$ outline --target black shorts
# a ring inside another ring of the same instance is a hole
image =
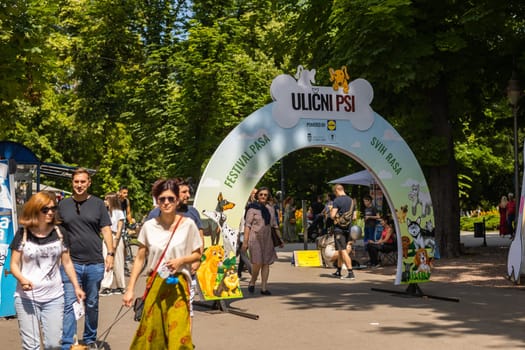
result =
[[[335,248],[337,251],[346,250],[347,244],[349,240],[349,231],[344,231],[337,228],[334,231],[334,238]]]

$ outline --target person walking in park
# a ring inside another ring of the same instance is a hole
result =
[[[120,202],[117,193],[111,192],[106,195],[104,201],[111,219],[111,228],[113,239],[113,244],[115,252],[113,269],[105,271],[103,279],[101,283],[101,290],[100,295],[105,296],[116,294],[123,294],[125,286],[124,255],[124,244],[121,236],[123,231],[125,220],[125,215],[121,208]],[[103,254],[105,258],[107,255],[107,250],[105,246],[103,246]]]
[[[236,254],[238,258],[238,265],[237,272],[239,279],[242,278],[242,273],[246,268],[251,276],[252,273],[252,268],[249,256],[248,257],[247,250],[243,250],[244,234],[245,220],[247,211],[249,206],[257,200],[256,196],[258,190],[257,188],[253,188],[247,201],[244,210],[243,215],[240,222],[239,229],[238,246]]]
[[[336,217],[349,211],[353,212],[354,208],[354,200],[346,194],[343,185],[337,184],[333,186],[335,197],[330,214],[331,219],[334,220],[334,237],[335,247],[338,253],[338,266],[336,271],[333,275],[334,277],[338,277],[342,279],[355,279],[355,276],[353,272],[351,260],[346,248],[350,238],[349,231],[349,227],[343,227],[337,223]],[[348,270],[347,276],[341,274],[343,262]]]
[[[508,234],[509,233],[508,229],[507,220],[507,212],[508,200],[506,195],[502,196],[499,205],[498,203],[498,208],[500,219],[498,229],[499,227],[499,235],[502,237]]]
[[[15,307],[17,315],[23,350],[40,349],[41,342],[40,329],[43,336],[42,342],[45,349],[59,349],[62,336],[62,322],[64,307],[64,293],[59,266],[62,265],[65,272],[72,282],[76,301],[81,302],[85,298],[85,294],[78,283],[74,267],[69,254],[70,243],[67,232],[63,227],[59,227],[56,215],[56,198],[54,192],[42,191],[33,195],[23,206],[19,221],[21,226],[18,230],[10,246],[12,252],[10,266],[12,274],[18,281],[15,293]]]
[[[515,222],[516,208],[516,204],[513,193],[509,193],[508,195],[507,212],[507,222],[506,220],[508,234],[510,234],[512,239],[514,238],[515,230]]]
[[[169,179],[156,182],[152,190],[153,195],[160,210],[160,215],[144,223],[139,234],[138,239],[140,246],[137,253],[126,291],[123,297],[123,304],[129,308],[133,303],[135,286],[145,260],[146,255],[148,255],[146,270],[149,274],[147,285],[149,289],[144,304],[144,308],[140,322],[130,347],[131,350],[164,349],[193,349],[191,333],[190,303],[191,265],[201,259],[202,240],[197,227],[194,221],[176,212],[180,194],[176,180]]]
[[[296,209],[294,205],[294,199],[289,195],[283,202],[284,209],[283,226],[283,238],[285,242],[292,242],[296,241],[296,232],[295,234],[296,224],[295,211]]]
[[[97,349],[96,340],[97,336],[99,305],[99,292],[104,272],[112,269],[114,257],[113,237],[111,230],[111,220],[104,202],[99,198],[87,192],[91,184],[91,178],[89,172],[83,168],[78,168],[73,172],[72,179],[73,195],[60,201],[58,208],[58,215],[70,237],[71,246],[70,253],[79,283],[86,294],[83,340],[90,349]],[[72,305],[77,299],[73,283],[62,267],[61,272],[64,285],[65,299],[63,323],[62,350],[69,350],[77,330],[77,322]],[[104,259],[100,232],[108,252],[106,258]]]
[[[278,231],[278,226],[273,209],[268,203],[270,192],[267,187],[260,187],[256,194],[256,201],[248,205],[246,213],[244,231],[244,238],[242,248],[245,252],[248,250],[252,266],[251,278],[248,287],[248,291],[253,294],[255,290],[255,284],[261,272],[261,289],[260,293],[263,295],[272,295],[268,288],[268,284],[270,265],[278,258],[273,244],[271,231],[272,227]],[[280,248],[284,246],[281,242]]]

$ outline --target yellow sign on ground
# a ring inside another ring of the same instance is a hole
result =
[[[294,253],[294,258],[295,266],[300,267],[318,267],[322,266],[322,258],[319,250],[295,250]]]

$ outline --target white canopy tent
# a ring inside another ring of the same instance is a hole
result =
[[[73,194],[69,191],[66,191],[62,189],[57,188],[47,185],[41,183],[40,186],[40,191],[46,190],[49,191],[57,193],[64,193],[65,195],[69,195]],[[35,183],[32,184],[32,189],[33,193],[36,193],[37,189],[37,184]]]
[[[336,183],[369,186],[376,183],[374,177],[367,169],[360,171],[340,178],[329,181],[329,183],[336,184]]]

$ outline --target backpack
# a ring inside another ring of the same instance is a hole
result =
[[[338,213],[335,217],[334,222],[336,225],[342,228],[348,228],[351,224],[353,220],[354,203],[352,198],[351,201],[350,210],[347,211],[341,214]]]
[[[353,218],[353,211],[352,209],[348,211],[341,214],[337,214],[334,220],[335,224],[340,227],[345,228],[349,227],[352,222]]]

